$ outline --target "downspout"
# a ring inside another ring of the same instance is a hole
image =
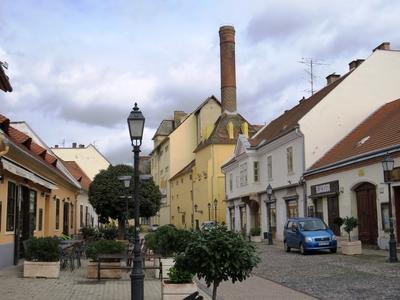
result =
[[[191,180],[192,189],[191,193],[192,203],[192,230],[194,230],[195,219],[195,215],[194,204],[195,203],[194,198],[195,193],[194,192],[194,183],[193,178],[194,178],[193,174],[193,170],[192,168],[190,175],[192,179]]]
[[[305,171],[305,143],[304,136],[301,132],[299,128],[300,127],[296,127],[295,133],[301,138],[302,142],[302,174],[299,181],[299,185],[302,185],[303,191],[303,213],[304,217],[307,217],[308,216],[307,209],[307,185],[303,175]]]

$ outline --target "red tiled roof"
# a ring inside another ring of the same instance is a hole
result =
[[[251,139],[249,141],[252,146],[256,146],[260,144],[261,141],[266,140],[268,143],[286,134],[294,129],[298,126],[298,121],[305,115],[317,104],[325,97],[339,84],[348,76],[349,72],[343,76],[332,83],[326,86],[308,98],[300,100],[299,104],[288,110],[277,118],[273,120],[263,129]]]
[[[397,99],[382,106],[367,118],[332,148],[320,159],[310,167],[310,170],[319,168],[360,155],[375,151],[383,150],[391,146],[400,145],[400,99]]]
[[[91,181],[90,179],[86,174],[79,166],[75,161],[63,161],[63,163],[71,174],[81,185],[84,190],[88,191],[91,183]]]
[[[6,92],[12,92],[12,86],[10,84],[8,76],[5,73],[2,65],[0,61],[0,89]]]

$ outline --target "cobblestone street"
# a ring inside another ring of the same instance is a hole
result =
[[[318,298],[325,299],[400,299],[400,263],[389,264],[387,261],[388,252],[375,250],[363,250],[363,255],[351,256],[342,255],[339,249],[338,254],[331,254],[327,252],[314,253],[303,256],[295,250],[289,253],[284,252],[281,245],[268,246],[262,243],[259,247],[262,260],[255,273],[257,276],[277,282],[296,290],[304,292]]]

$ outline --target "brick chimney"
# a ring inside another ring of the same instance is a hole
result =
[[[236,112],[237,108],[236,103],[236,85],[235,62],[235,31],[233,26],[222,26],[219,31],[220,41],[220,53],[221,75],[221,96],[222,112],[228,112],[232,113]]]
[[[179,126],[184,118],[184,117],[188,114],[183,111],[174,111],[174,126],[175,128]]]
[[[373,53],[376,50],[391,50],[390,43],[391,42],[384,42],[382,43],[374,49],[373,48]]]
[[[360,65],[366,60],[362,59],[356,59],[358,60],[354,60],[349,63],[349,71],[351,71],[358,67]]]
[[[77,143],[75,142],[72,143],[72,148],[76,148],[77,147]]]
[[[341,77],[339,74],[331,73],[333,74],[331,74],[326,77],[327,82],[327,86],[328,85],[334,82]]]

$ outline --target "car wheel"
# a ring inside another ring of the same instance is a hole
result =
[[[290,252],[291,248],[289,247],[288,246],[286,241],[284,241],[284,249],[286,252]]]
[[[306,255],[307,252],[304,248],[303,244],[301,242],[299,248],[300,249],[300,253],[303,255]]]
[[[330,251],[332,253],[336,253],[337,252],[337,248],[331,248]]]

